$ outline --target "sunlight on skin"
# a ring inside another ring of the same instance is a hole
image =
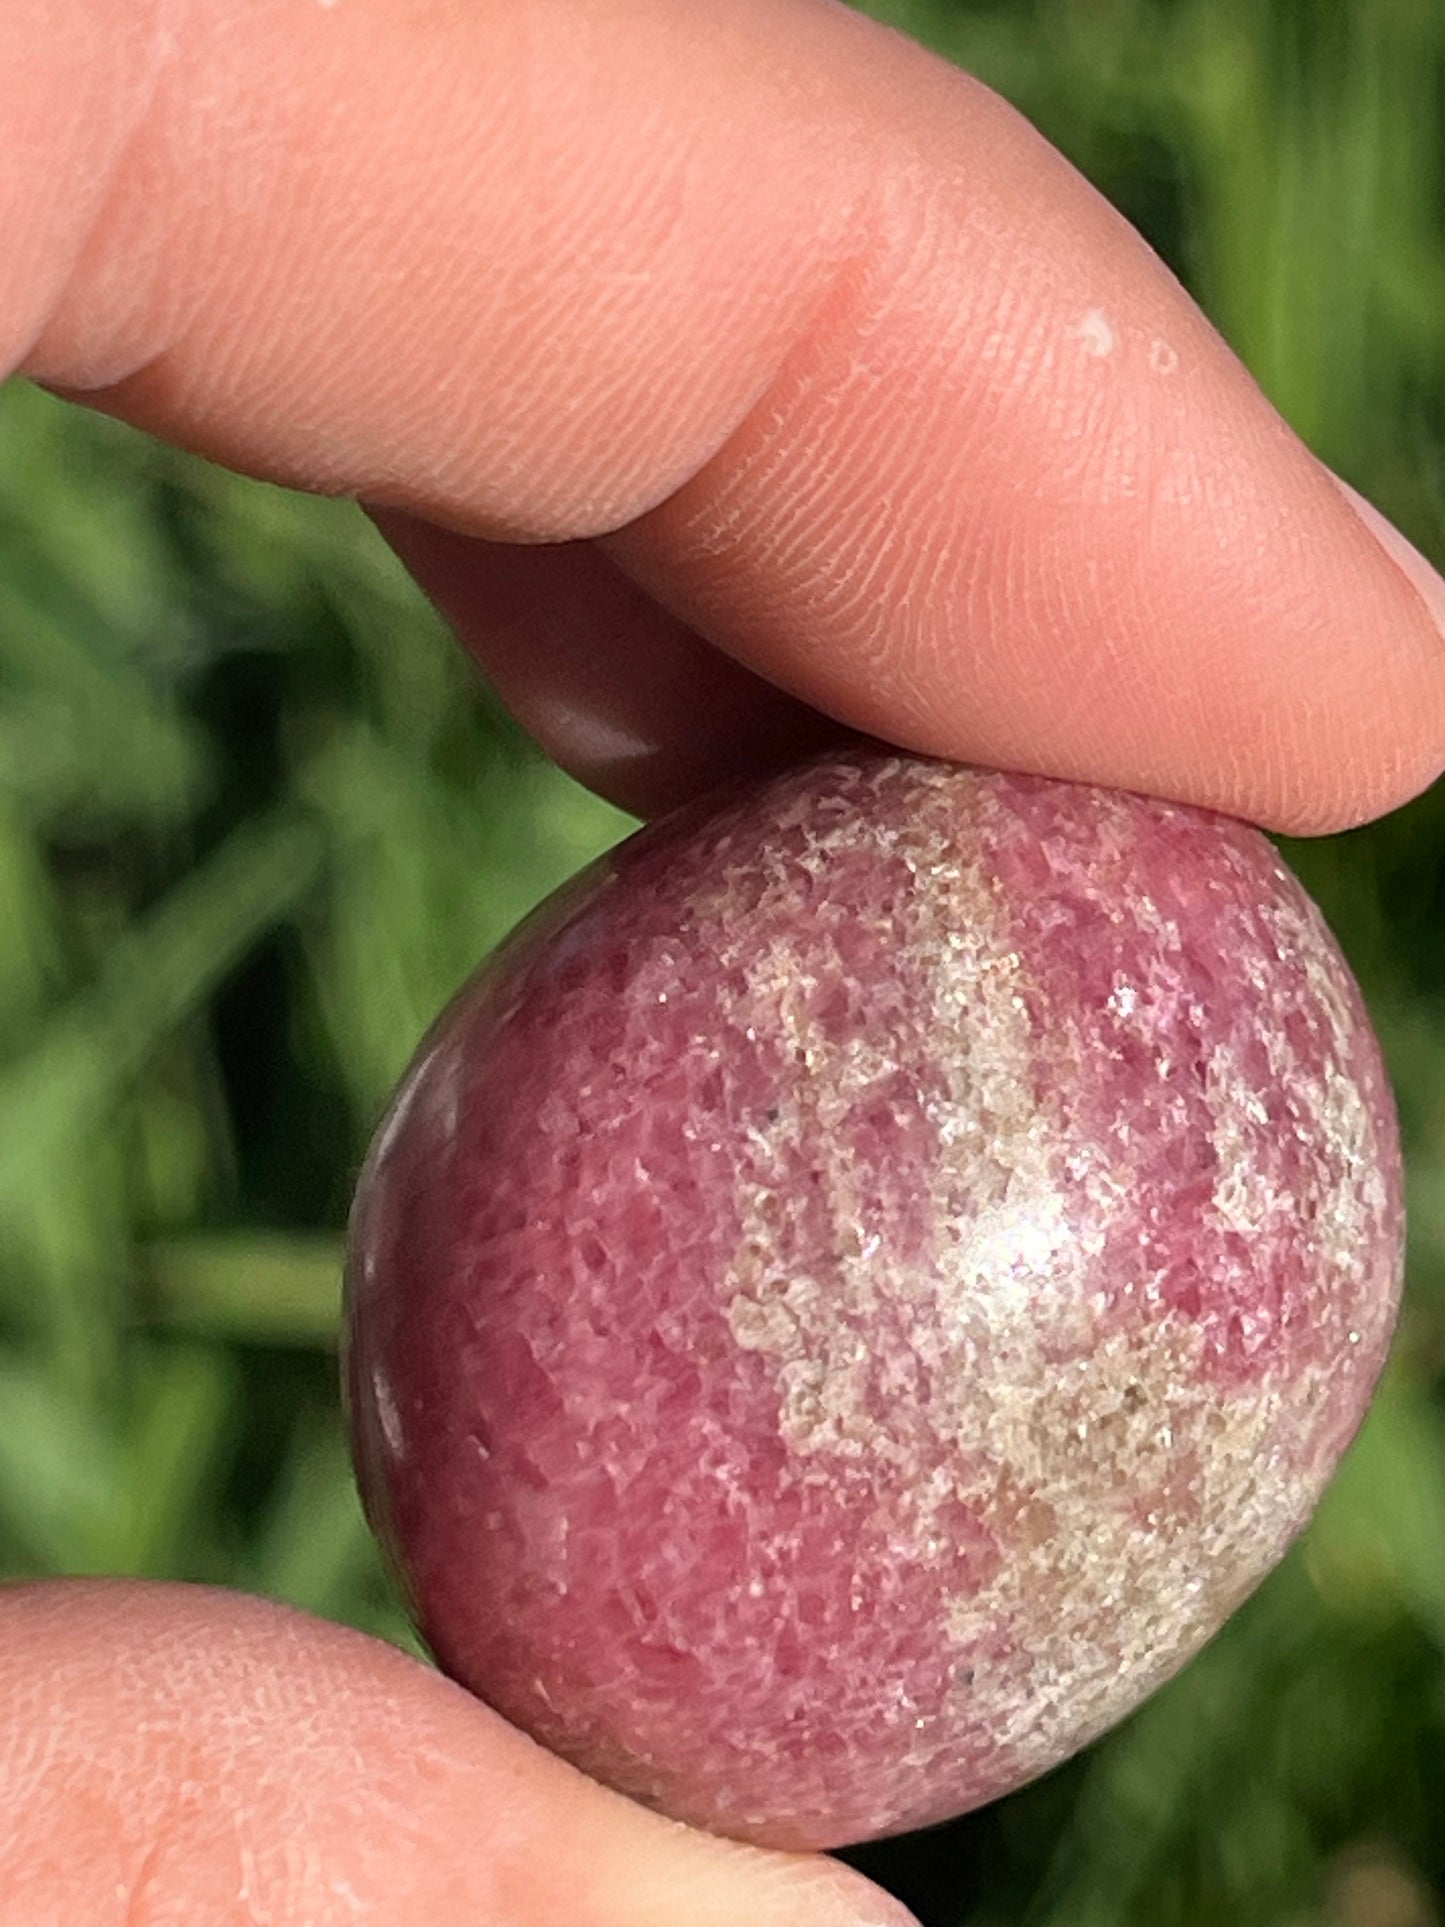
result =
[[[257,475],[366,499],[524,723],[577,775],[641,810],[816,740],[829,719],[928,751],[1157,790],[1298,831],[1341,827],[1405,801],[1445,762],[1445,659],[1437,580],[1377,541],[1140,240],[1013,111],[946,65],[828,0],[720,0],[702,15],[666,0],[131,0],[9,0],[0,13],[0,230],[7,238],[0,363]],[[888,1927],[900,1914],[841,1869],[706,1842],[590,1787],[424,1669],[356,1636],[224,1594],[90,1586],[3,1595],[0,1787],[7,1919],[155,1918],[603,1927],[717,1920]]]

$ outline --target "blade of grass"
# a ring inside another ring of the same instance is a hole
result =
[[[296,1424],[284,1470],[265,1515],[247,1582],[260,1591],[328,1616],[344,1612],[376,1568],[377,1554],[360,1508],[347,1451],[335,1414],[311,1412]]]
[[[42,709],[58,715],[79,775],[96,794],[105,795],[108,774],[113,772],[119,796],[141,798],[146,813],[171,814],[198,800],[203,786],[205,759],[197,732],[122,653],[101,647],[97,634],[102,618],[80,606],[60,585],[49,590],[0,575],[0,668]],[[39,772],[54,783],[56,750],[51,750],[50,765]]]
[[[233,1429],[237,1392],[236,1372],[225,1352],[213,1346],[147,1345],[131,1362],[132,1419],[126,1439],[122,1493],[109,1554],[115,1571],[155,1577],[210,1577],[201,1564],[205,1551],[205,1517],[216,1480],[218,1466]]]
[[[160,1321],[183,1330],[250,1343],[331,1349],[337,1342],[343,1247],[338,1239],[274,1234],[194,1234],[153,1241],[141,1248],[139,1262],[147,1311]]]
[[[23,1211],[29,1185],[45,1160],[72,1155],[103,1122],[158,1043],[204,1001],[263,933],[296,909],[316,881],[325,855],[324,835],[312,816],[284,806],[258,821],[245,824],[118,943],[98,979],[45,1021],[32,1048],[0,1073],[0,1209]]]
[[[73,1397],[53,1383],[42,1365],[0,1359],[0,1515],[15,1546],[12,1565],[17,1572],[57,1574],[108,1570],[108,1542],[116,1507],[120,1455],[114,1428],[88,1399]]]

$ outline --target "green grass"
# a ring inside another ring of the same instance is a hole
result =
[[[506,724],[358,512],[242,482],[14,385],[0,397],[0,1072],[0,1569],[13,1573],[130,1572],[245,1584],[402,1639],[406,1634],[361,1522],[339,1433],[334,1356],[342,1227],[350,1184],[385,1095],[426,1025],[480,956],[539,898],[627,827],[627,820],[561,779]]]
[[[478,957],[538,898],[626,826],[547,768],[499,715],[393,562],[354,512],[243,483],[15,386],[0,396],[0,1566],[8,1573],[138,1572],[254,1587],[401,1640],[408,1636],[361,1523],[341,1441],[333,1359],[341,1234],[349,1188],[377,1110],[418,1035]],[[1445,797],[1427,799],[1377,828],[1289,852],[1330,915],[1365,984],[1396,1073],[1410,1161],[1411,1295],[1395,1368],[1375,1416],[1304,1543],[1213,1648],[1118,1734],[1038,1787],[938,1834],[864,1855],[940,1927],[1429,1927],[1445,1915]],[[1440,0],[1262,5],[1254,0],[1047,0],[986,6],[895,0],[886,15],[1003,88],[1142,226],[1311,444],[1439,556],[1445,495],[1445,245],[1441,196],[1445,13]]]

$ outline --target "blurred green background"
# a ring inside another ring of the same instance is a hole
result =
[[[529,905],[628,826],[546,767],[488,701],[430,614],[355,511],[251,486],[16,386],[0,398],[0,1563],[4,1573],[130,1572],[252,1587],[404,1641],[409,1637],[360,1521],[340,1432],[333,1353],[342,1229],[351,1180],[387,1090],[430,1018],[478,958]],[[1411,1163],[1410,1301],[1392,1375],[1374,1417],[1306,1541],[1212,1649],[1119,1733],[1033,1790],[938,1833],[858,1854],[934,1927],[1426,1927],[1445,1921],[1445,797],[1367,831],[1289,851],[1331,917],[1365,985],[1395,1071]],[[1445,524],[1445,0],[1040,0],[1003,6],[900,0],[879,10],[994,84],[1032,116],[1146,232],[1311,444],[1438,558]]]

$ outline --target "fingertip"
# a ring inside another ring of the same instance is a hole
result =
[[[1325,642],[1320,661],[1313,665],[1303,650],[1290,686],[1271,694],[1261,720],[1274,713],[1276,754],[1261,757],[1249,777],[1262,795],[1258,808],[1239,811],[1277,832],[1312,837],[1353,829],[1392,812],[1429,789],[1445,769],[1445,583],[1427,558],[1377,508],[1341,477],[1320,466],[1328,483],[1326,515],[1308,524],[1301,574],[1325,575],[1326,565],[1341,556],[1344,586],[1331,609],[1325,596],[1314,625]]]
[[[1039,318],[988,334],[989,314],[939,334],[938,309],[967,317],[966,249],[934,246],[909,305],[906,263],[879,281],[862,314],[834,314],[760,416],[681,492],[605,545],[671,611],[845,726],[937,756],[1157,794],[1300,835],[1346,828],[1397,808],[1435,780],[1445,762],[1445,660],[1436,575],[1398,536],[1353,508],[1154,259],[1117,222],[1097,260],[1055,253],[1037,274]],[[1112,289],[1107,310],[1088,306],[1087,269]],[[927,386],[936,404],[925,417],[915,396]],[[1010,299],[1025,303],[1028,277],[1019,276]],[[998,370],[1029,350],[1027,369]]]
[[[260,1599],[203,1588],[124,1581],[78,1581],[0,1589],[0,1896],[29,1910],[16,1918],[230,1920],[242,1892],[254,1917],[339,1927],[604,1927],[908,1927],[908,1913],[842,1864],[721,1841],[650,1813],[556,1759],[451,1682],[382,1642]]]

